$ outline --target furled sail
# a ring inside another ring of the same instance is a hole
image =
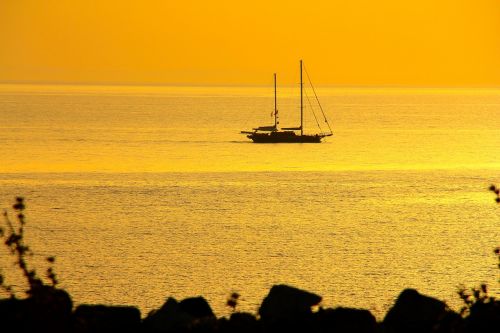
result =
[[[261,127],[253,128],[254,130],[263,131],[275,131],[277,130],[276,126],[263,126]]]

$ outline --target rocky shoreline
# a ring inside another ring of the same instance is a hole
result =
[[[66,291],[50,286],[43,286],[36,293],[25,299],[7,298],[0,300],[0,324],[3,332],[162,332],[332,332],[399,332],[403,333],[424,332],[500,332],[500,301],[493,299],[474,303],[470,307],[467,315],[463,316],[449,309],[443,301],[423,295],[412,289],[403,290],[392,307],[379,323],[368,310],[342,307],[311,309],[321,303],[321,296],[286,285],[274,285],[260,306],[257,314],[235,311],[228,317],[216,317],[207,301],[201,296],[189,298],[180,301],[170,298],[159,308],[142,317],[138,308],[130,306],[80,305],[74,308],[70,295]],[[236,308],[236,301],[232,305]]]

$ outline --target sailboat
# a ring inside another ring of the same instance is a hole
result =
[[[244,134],[255,143],[320,143],[323,138],[329,136],[333,135],[331,128],[320,104],[315,91],[311,84],[312,88],[325,122],[328,126],[329,132],[323,132],[314,113],[314,117],[321,132],[314,134],[304,134],[304,125],[303,80],[303,61],[300,59],[300,126],[297,127],[279,128],[277,104],[276,77],[276,72],[274,75],[274,125],[268,126],[262,126],[253,128],[253,131],[241,131],[241,134]]]

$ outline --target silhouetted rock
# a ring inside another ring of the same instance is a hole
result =
[[[143,322],[143,330],[146,332],[175,332],[200,331],[208,331],[216,325],[216,319],[209,305],[203,297],[186,298],[180,302],[172,298],[168,298],[166,302],[160,309],[150,312]]]
[[[441,318],[434,328],[433,332],[438,333],[464,333],[464,321],[461,315],[453,311],[448,310],[445,315]]]
[[[231,333],[235,332],[242,333],[255,333],[261,331],[261,326],[259,322],[256,317],[252,314],[243,312],[235,312],[230,316],[229,320],[224,318],[219,321],[219,332],[224,333]]]
[[[199,296],[199,297],[186,298],[179,303],[179,310],[189,314],[195,318],[215,317],[214,313],[208,303],[203,297]]]
[[[116,306],[94,305],[81,305],[76,308],[73,315],[74,319],[73,331],[78,333],[89,332],[139,332],[141,321],[140,311],[136,308],[131,306]]]
[[[32,296],[27,299],[27,301],[30,306],[31,315],[38,331],[65,332],[70,327],[73,304],[70,295],[65,290],[56,288],[49,286],[41,286]]]
[[[151,311],[143,321],[143,330],[146,332],[171,332],[183,328],[187,328],[192,320],[191,316],[179,310],[179,302],[170,296],[160,309]]]
[[[4,299],[0,300],[0,323],[2,331],[9,332],[66,332],[70,330],[72,305],[71,298],[66,291],[49,286],[41,286],[30,297],[22,300],[14,298]]]
[[[360,309],[344,308],[340,307],[335,309],[320,309],[316,315],[316,325],[318,332],[355,333],[369,333],[376,332],[377,328],[377,323],[375,317],[368,310]]]
[[[465,322],[466,332],[471,333],[476,332],[480,333],[485,332],[500,332],[500,300],[484,303],[475,303],[470,309],[470,314],[465,318]]]
[[[445,326],[450,325],[450,318],[456,318],[453,312],[448,309],[445,303],[434,298],[419,294],[415,289],[405,289],[398,297],[394,306],[389,311],[385,317],[383,323],[384,331],[390,333],[396,333],[400,332],[409,333],[417,332],[421,333],[438,331],[445,332],[447,328]]]
[[[291,330],[298,331],[303,331],[309,329],[313,320],[311,307],[318,304],[322,298],[315,294],[285,285],[276,285],[271,288],[269,293],[265,298],[259,309],[259,313],[264,331],[287,331]]]
[[[285,285],[276,285],[271,288],[269,293],[265,298],[259,309],[259,314],[263,320],[272,319],[288,319],[298,315],[309,314],[311,313],[311,307],[320,303],[322,298],[315,294],[292,287]]]
[[[9,298],[7,299],[0,299],[0,322],[2,327],[2,331],[8,332],[23,331],[30,331],[25,327],[28,313],[27,307],[26,300],[21,300],[14,298]]]

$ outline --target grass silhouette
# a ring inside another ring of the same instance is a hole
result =
[[[34,255],[33,251],[24,243],[24,232],[26,225],[26,218],[24,212],[26,208],[23,197],[16,197],[15,202],[12,207],[17,218],[14,223],[10,218],[7,211],[4,211],[5,228],[0,228],[0,235],[9,251],[15,258],[15,262],[17,266],[21,271],[26,280],[28,288],[24,292],[29,296],[36,294],[41,289],[48,286],[55,288],[58,283],[53,266],[56,257],[50,256],[46,258],[49,265],[46,272],[46,276],[48,283],[43,281],[38,275],[35,269],[29,266],[27,258]],[[12,286],[8,284],[3,275],[0,274],[0,287],[12,297],[17,297],[16,292]]]

